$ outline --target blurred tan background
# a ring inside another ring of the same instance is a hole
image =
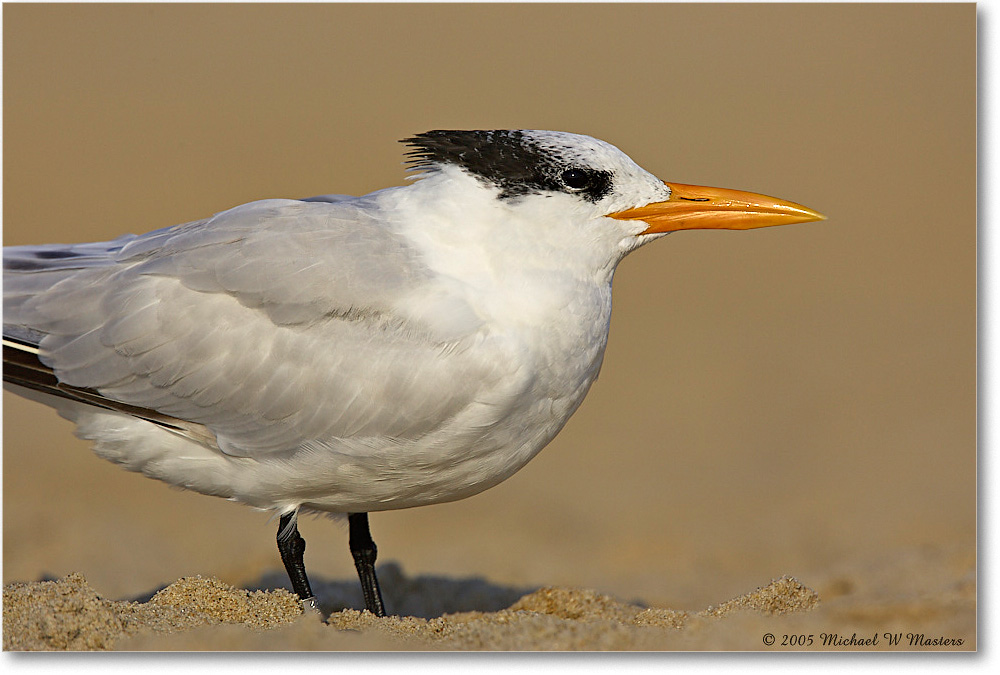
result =
[[[755,190],[799,202],[826,213],[827,222],[749,232],[682,232],[634,253],[618,270],[610,344],[601,378],[562,434],[517,476],[481,495],[462,502],[371,516],[381,561],[398,560],[408,573],[475,576],[514,586],[573,585],[676,608],[705,607],[789,573],[814,584],[843,568],[929,550],[976,550],[976,66],[974,5],[792,5],[294,6],[6,5],[3,9],[3,240],[5,245],[100,240],[193,220],[252,199],[366,192],[404,181],[400,138],[433,128],[543,128],[586,133],[612,142],[664,180]],[[193,573],[245,584],[280,566],[269,516],[235,504],[174,489],[98,460],[53,411],[3,394],[3,581],[80,572],[106,597],[132,597]],[[309,518],[302,523],[309,571],[317,579],[353,579],[344,526]]]

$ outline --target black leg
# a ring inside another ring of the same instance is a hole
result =
[[[385,610],[375,571],[375,563],[377,555],[377,548],[370,533],[367,513],[352,513],[348,515],[349,521],[349,545],[359,577],[367,610],[378,616],[385,616]]]
[[[314,596],[309,583],[305,569],[303,557],[306,545],[304,540],[298,532],[296,521],[296,512],[281,516],[277,536],[277,543],[280,554],[294,591],[304,603],[314,602]]]

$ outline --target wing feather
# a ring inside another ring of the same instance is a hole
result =
[[[5,322],[40,335],[40,357],[63,383],[96,391],[109,398],[208,427],[225,453],[245,456],[317,446],[336,448],[338,439],[377,438],[392,440],[419,438],[473,402],[480,387],[505,375],[479,351],[464,348],[479,338],[482,324],[460,295],[444,291],[411,245],[386,227],[363,200],[339,199],[331,201],[266,200],[241,206],[208,219],[100,244],[56,248],[28,247],[5,249]]]

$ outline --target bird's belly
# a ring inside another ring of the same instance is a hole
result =
[[[607,334],[599,322],[592,333],[570,350],[560,345],[556,356],[551,352],[517,360],[522,367],[442,426],[416,440],[402,444],[373,441],[372,446],[344,446],[342,438],[330,444],[333,453],[320,447],[306,449],[324,469],[310,473],[315,479],[310,496],[302,501],[302,507],[325,511],[381,511],[458,500],[491,488],[517,472],[556,436],[581,403],[600,370]]]
[[[278,506],[296,505],[306,509],[335,512],[362,512],[397,509],[463,499],[495,486],[519,470],[555,437],[582,401],[599,371],[604,342],[599,340],[567,358],[561,366],[547,361],[548,368],[522,368],[489,391],[481,391],[474,402],[443,424],[417,439],[355,438],[335,438],[309,443],[283,458],[256,458],[259,466],[243,475],[246,481],[233,497],[262,507],[260,496],[272,495]]]
[[[420,441],[400,446],[391,444],[369,449],[364,453],[312,458],[316,470],[310,473],[312,483],[302,501],[302,508],[338,512],[360,512],[388,510],[452,501],[471,496],[496,485],[512,475],[530,461],[560,430],[586,393],[586,387],[577,396],[559,400],[545,399],[505,416],[502,421],[486,429],[461,420]],[[314,455],[323,455],[323,450],[313,450]]]

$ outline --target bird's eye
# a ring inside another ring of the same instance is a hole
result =
[[[582,190],[588,186],[591,178],[589,173],[580,169],[569,169],[562,172],[560,177],[563,183],[569,188],[575,190]]]

